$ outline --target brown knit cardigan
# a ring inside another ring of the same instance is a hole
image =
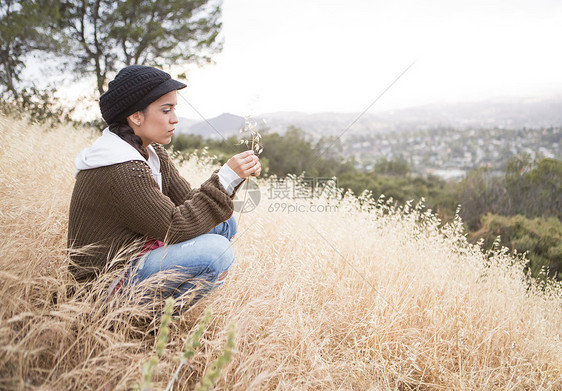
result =
[[[179,173],[167,153],[161,146],[152,144],[160,158],[162,181],[162,192],[153,177],[146,161],[136,160],[93,169],[83,170],[78,173],[71,200],[69,215],[68,240],[71,262],[70,271],[79,282],[95,278],[114,257],[127,246],[141,246],[147,237],[172,244],[184,241],[205,233],[231,217],[233,213],[233,201],[220,183],[217,170],[197,189],[192,189],[190,185]],[[117,265],[126,261],[122,259]]]

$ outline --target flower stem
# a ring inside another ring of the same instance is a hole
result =
[[[244,209],[246,202],[248,190],[249,180],[250,179],[246,178],[246,183],[244,197],[243,203],[240,211],[239,216],[237,223],[238,226],[240,226],[241,216],[242,218],[242,213]],[[254,152],[254,148],[255,132],[252,132],[252,143],[251,148],[252,152]]]

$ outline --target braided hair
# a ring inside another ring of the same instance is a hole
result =
[[[148,160],[148,151],[143,145],[142,138],[135,134],[133,130],[129,125],[126,118],[122,119],[119,119],[113,122],[109,126],[109,130],[117,135],[136,149],[144,158]]]

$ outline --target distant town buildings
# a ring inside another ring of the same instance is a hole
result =
[[[369,171],[377,161],[401,159],[409,163],[413,172],[424,175],[431,174],[450,179],[460,178],[468,171],[475,168],[485,167],[503,174],[507,161],[514,156],[528,154],[532,159],[549,158],[562,159],[562,127],[550,127],[549,128],[512,130],[495,128],[491,129],[474,129],[462,130],[450,128],[443,128],[396,132],[391,132],[369,135],[365,134],[352,136],[343,143],[345,156],[355,157],[357,168]]]

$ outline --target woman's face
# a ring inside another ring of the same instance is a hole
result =
[[[170,143],[172,137],[178,120],[175,112],[175,108],[177,104],[177,91],[174,90],[164,95],[157,100],[151,103],[144,111],[135,113],[129,117],[129,123],[133,129],[135,134],[141,138],[145,148],[152,143],[166,144]]]

